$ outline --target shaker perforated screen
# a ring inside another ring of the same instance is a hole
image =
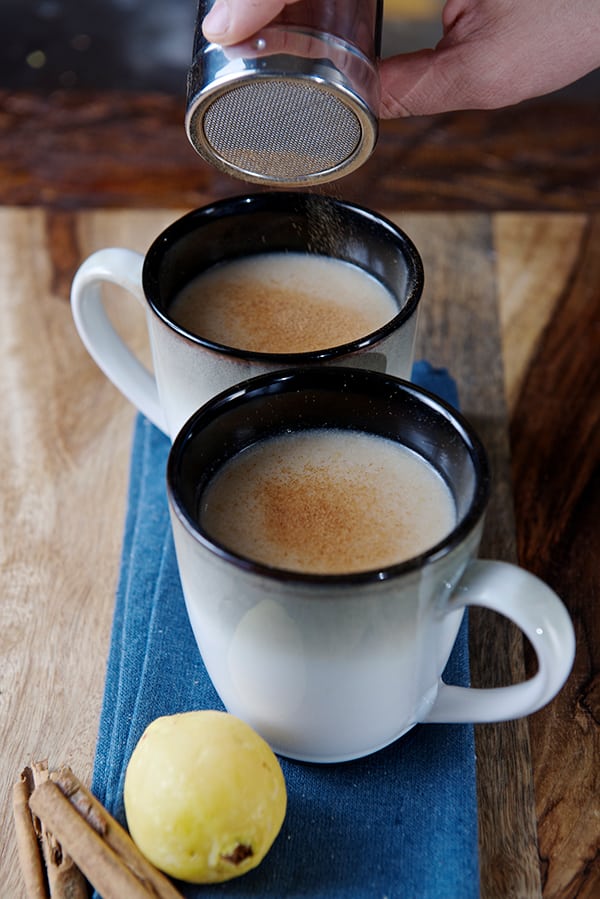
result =
[[[359,165],[371,150],[375,135],[369,133],[369,123],[355,98],[323,85],[317,80],[297,78],[254,78],[250,81],[231,86],[211,98],[211,103],[196,108],[190,124],[190,131],[197,149],[233,174],[251,180],[285,184],[314,183],[334,178]]]

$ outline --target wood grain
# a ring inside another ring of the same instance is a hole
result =
[[[600,544],[600,366],[600,217],[594,216],[579,228],[571,247],[570,265],[564,273],[554,308],[524,377],[512,421],[513,472],[521,563],[545,579],[566,601],[576,626],[577,652],[573,673],[566,688],[551,706],[531,717],[530,726],[534,763],[544,895],[550,898],[600,896],[600,620],[595,610],[598,597],[598,548]]]
[[[473,422],[485,444],[492,470],[493,486],[480,555],[515,562],[517,557],[510,471],[509,428],[503,372],[501,322],[496,281],[496,257],[491,219],[485,214],[402,217],[404,223],[423,253],[426,281],[418,354],[449,369],[458,381],[462,412]],[[478,794],[480,811],[481,887],[483,896],[539,896],[541,892],[537,848],[535,811],[527,721],[520,720],[476,727]],[[525,674],[521,633],[503,618],[481,610],[472,610],[470,617],[470,646],[472,677],[474,686],[496,686],[522,680]]]
[[[497,248],[497,275],[506,397],[511,413],[517,402],[536,347],[543,338],[543,333],[559,302],[565,285],[571,278],[579,258],[582,239],[588,225],[588,217],[577,213],[552,216],[532,212],[527,215],[504,213],[494,217],[494,241]]]
[[[494,489],[482,554],[519,561],[555,586],[573,614],[579,640],[574,674],[556,700],[529,720],[477,728],[482,898],[596,896],[599,888],[600,810],[598,806],[599,677],[597,597],[598,322],[600,217],[583,214],[418,213],[396,208],[389,214],[411,233],[424,255],[427,277],[418,351],[457,376],[463,409],[484,437],[494,470]],[[3,517],[0,622],[0,815],[8,823],[10,785],[27,761],[48,755],[51,766],[67,762],[85,782],[91,773],[119,560],[133,410],[98,371],[77,339],[66,299],[77,263],[99,246],[122,245],[143,251],[157,232],[183,208],[81,211],[50,203],[46,208],[0,208],[0,289],[0,363],[4,396],[0,409]],[[475,681],[487,684],[517,680],[525,669],[520,634],[499,619],[473,615],[472,654]],[[140,351],[145,351],[144,323],[137,307],[123,306],[115,293],[107,298],[119,327]],[[12,833],[8,830],[0,863],[0,882],[11,899],[23,896]]]
[[[600,209],[600,97],[593,94],[583,103],[559,97],[543,98],[506,110],[462,112],[382,122],[378,144],[371,159],[355,173],[328,187],[332,192],[373,207],[401,210],[552,210],[591,211]],[[193,207],[219,197],[248,191],[246,184],[218,173],[196,155],[184,134],[184,98],[158,94],[64,91],[41,94],[0,90],[0,197],[5,204],[45,206],[67,209],[102,207]]]

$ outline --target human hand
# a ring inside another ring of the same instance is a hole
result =
[[[430,114],[460,109],[499,108],[550,92],[571,83],[600,65],[600,7],[597,0],[447,0],[442,13],[443,37],[435,48],[391,57],[380,62],[381,102],[379,113],[382,118]],[[229,45],[246,39],[278,15],[285,6],[299,0],[217,0],[202,27],[207,38],[223,45]]]
[[[298,0],[217,0],[204,20],[203,25],[203,31],[206,38],[224,46],[228,46],[247,39],[261,28],[270,22],[288,5],[298,2]]]

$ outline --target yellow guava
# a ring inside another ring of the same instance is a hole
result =
[[[140,739],[127,766],[124,788],[124,801],[128,827],[133,840],[144,855],[158,868],[175,878],[194,883],[220,882],[242,875],[258,865],[271,847],[283,823],[287,801],[286,785],[278,760],[268,745],[250,726],[228,713],[204,710],[158,718],[149,725]]]

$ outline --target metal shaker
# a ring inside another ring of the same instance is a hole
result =
[[[281,15],[247,42],[226,48],[206,41],[200,26],[215,0],[199,0],[192,63],[188,76],[185,129],[195,150],[206,160],[234,177],[271,186],[304,187],[337,179],[359,167],[370,155],[377,140],[379,93],[377,63],[380,53],[383,0],[301,0],[286,7]]]

